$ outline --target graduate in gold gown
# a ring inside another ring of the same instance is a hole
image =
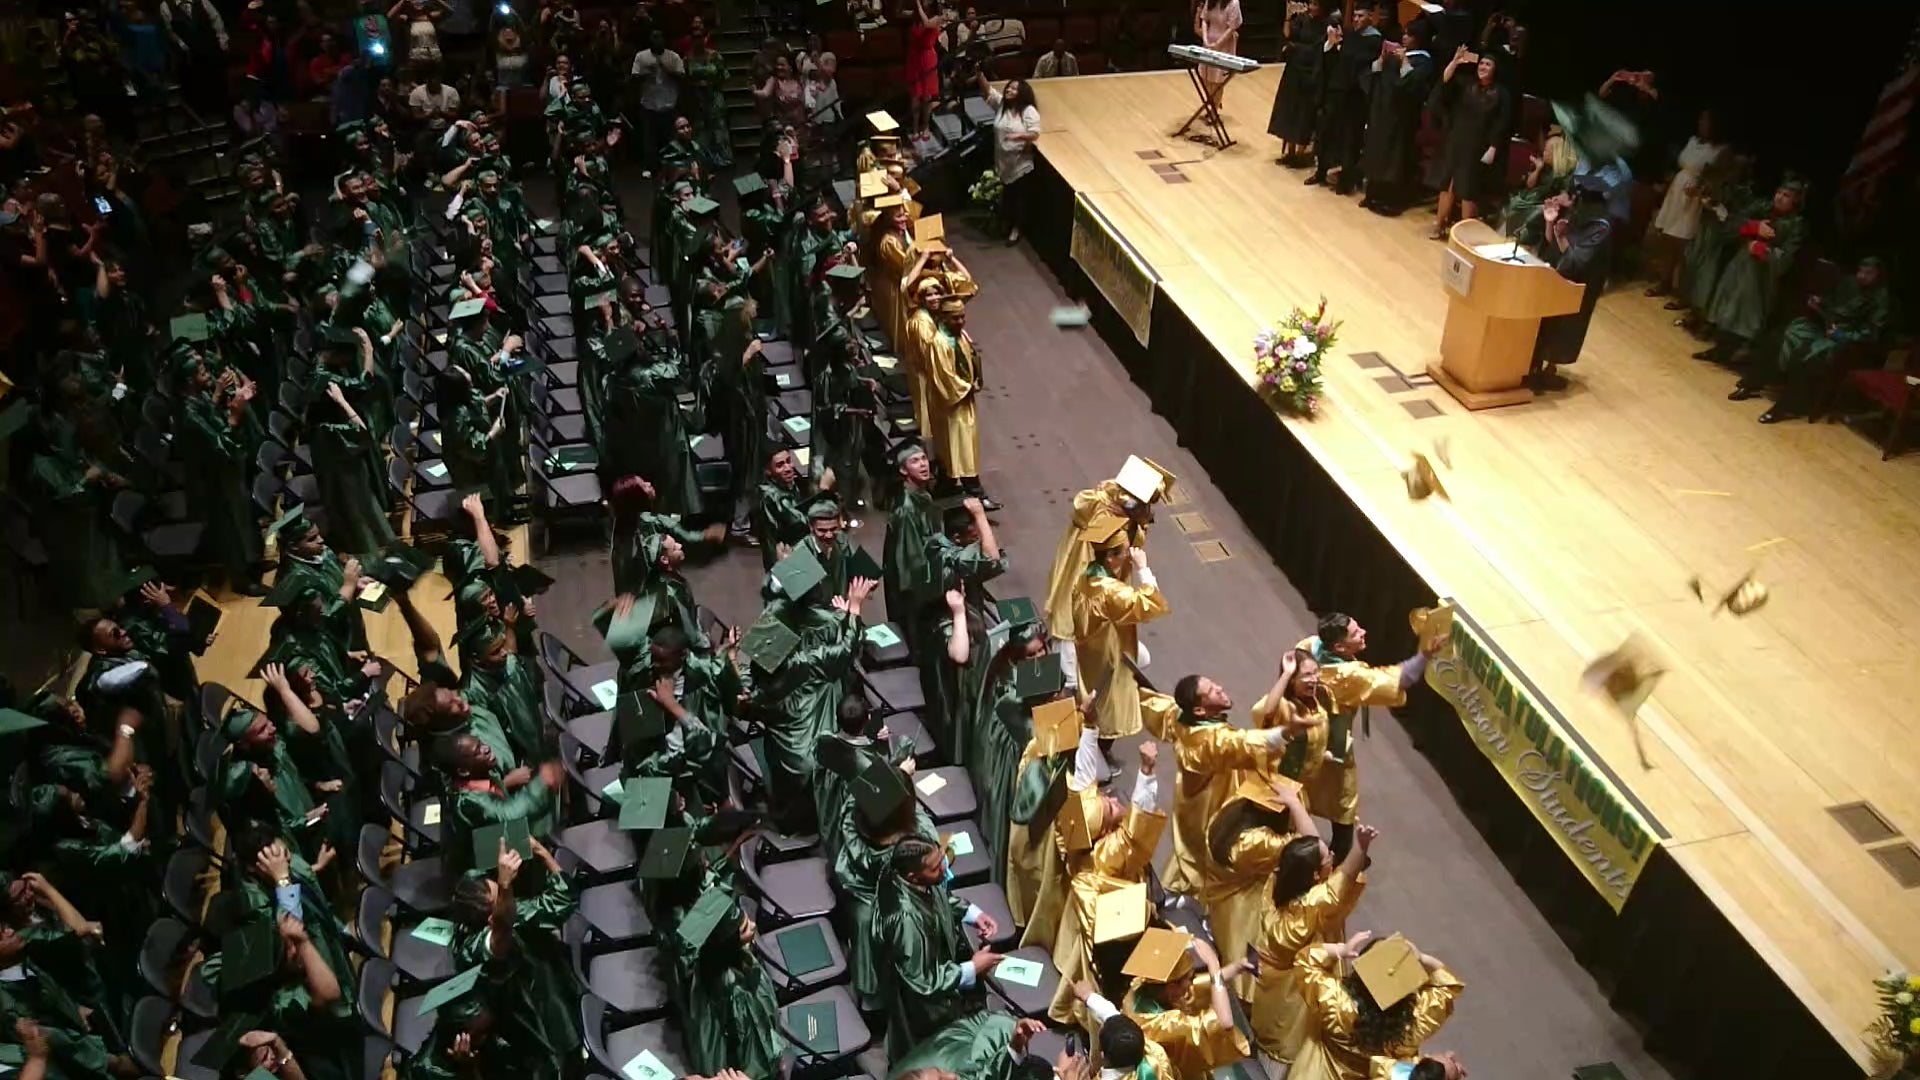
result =
[[[1238,730],[1225,723],[1233,700],[1217,682],[1198,674],[1181,678],[1172,696],[1178,711],[1168,730],[1176,761],[1172,856],[1162,877],[1168,890],[1201,895],[1208,880],[1206,840],[1210,823],[1244,778],[1242,770],[1257,774],[1270,774],[1278,764],[1284,736],[1280,731]]]
[[[1005,887],[1010,912],[1024,932],[1020,945],[1052,945],[1062,907],[1066,872],[1059,845],[1053,841],[1053,823],[1069,797],[1076,761],[1085,755],[1091,766],[1100,759],[1089,703],[1064,698],[1074,707],[1062,715],[1054,701],[1032,706],[1032,734],[1017,765],[1009,809]]]
[[[1352,731],[1362,709],[1374,706],[1399,707],[1405,703],[1407,690],[1423,678],[1428,655],[1420,652],[1396,665],[1371,665],[1357,659],[1366,646],[1366,630],[1350,616],[1332,612],[1321,619],[1316,636],[1304,640],[1295,648],[1310,656],[1318,668],[1319,699],[1327,712],[1327,726],[1313,734],[1313,750],[1320,751],[1321,764],[1304,761],[1295,764],[1296,752],[1290,749],[1288,760],[1288,774],[1302,780],[1310,809],[1333,822],[1331,842],[1336,858],[1342,858],[1351,845],[1358,804],[1358,783]],[[1256,704],[1255,719],[1262,727],[1269,725]]]
[[[1308,1033],[1308,1011],[1295,964],[1301,952],[1323,942],[1340,941],[1345,921],[1364,891],[1368,851],[1378,832],[1363,824],[1357,831],[1355,846],[1338,866],[1306,817],[1308,831],[1289,840],[1283,848],[1253,946],[1257,954],[1259,971],[1248,1009],[1254,1038],[1264,1053],[1282,1062],[1292,1063]]]
[[[1248,773],[1214,817],[1207,829],[1207,856],[1199,898],[1206,911],[1213,941],[1221,955],[1244,958],[1248,947],[1255,942],[1268,909],[1273,876],[1286,847],[1303,832],[1312,835],[1312,825],[1296,783],[1283,777]],[[1253,987],[1249,976],[1232,988],[1245,998]]]
[[[1149,730],[1155,737],[1166,738],[1166,720],[1173,712],[1172,702],[1163,695],[1142,692],[1127,660],[1144,665],[1147,658],[1138,638],[1140,624],[1165,615],[1171,610],[1149,566],[1143,548],[1130,545],[1128,529],[1105,518],[1101,528],[1112,527],[1110,535],[1089,537],[1094,551],[1073,590],[1072,623],[1079,683],[1102,691],[1094,709],[1103,747],[1141,731],[1146,715],[1154,718]]]
[[[1097,1032],[1099,1080],[1158,1080],[1176,1075],[1164,1048],[1147,1036],[1137,1021],[1126,1015],[1110,1000],[1096,991],[1091,983],[1081,982],[1073,986],[1074,996],[1083,1004],[1092,1026]]]
[[[957,297],[946,296],[939,305],[940,332],[928,343],[926,371],[930,415],[939,434],[940,457],[949,477],[967,494],[985,499],[979,478],[980,474],[977,396],[983,383],[978,350],[965,330],[965,302]],[[989,510],[999,509],[997,505],[988,505]]]
[[[1251,1050],[1244,1034],[1235,1026],[1229,988],[1248,966],[1242,959],[1223,966],[1215,949],[1206,941],[1179,931],[1151,928],[1143,936],[1122,970],[1134,978],[1120,1007],[1140,1027],[1145,1037],[1163,1050],[1173,1071],[1165,1080],[1206,1080],[1216,1068],[1246,1059]],[[1205,967],[1205,980],[1196,977],[1195,959]]]
[[[1052,960],[1060,976],[1059,990],[1048,1012],[1059,1023],[1081,1023],[1073,993],[1074,983],[1095,978],[1093,951],[1101,936],[1094,920],[1102,895],[1137,886],[1145,906],[1144,883],[1167,818],[1161,809],[1157,774],[1159,745],[1146,741],[1139,747],[1140,763],[1129,805],[1099,791],[1096,780],[1086,772],[1093,763],[1076,759],[1076,788],[1054,822],[1054,832],[1068,876],[1065,904],[1052,945]]]
[[[909,393],[920,438],[932,458],[939,462],[944,451],[943,434],[936,428],[937,418],[932,408],[927,376],[932,343],[941,331],[936,314],[939,305],[945,295],[944,286],[936,277],[924,276],[913,282],[907,293],[909,298],[904,337],[895,341],[894,345],[905,368]]]
[[[895,194],[876,199],[875,206],[881,211],[865,234],[867,240],[863,253],[870,271],[867,277],[868,294],[874,314],[889,343],[897,349],[906,336],[907,309],[904,292],[908,272],[915,260],[912,217],[906,196]]]
[[[1412,991],[1385,1002],[1376,993],[1352,966],[1369,948],[1391,946],[1394,938],[1376,943],[1364,932],[1346,942],[1314,946],[1299,956],[1296,966],[1309,1015],[1310,1031],[1288,1075],[1289,1080],[1371,1080],[1372,1064],[1376,1058],[1402,1059],[1419,1057],[1420,1047],[1448,1019],[1464,986],[1436,957],[1423,953],[1408,958],[1407,967],[1416,959],[1425,979]]]

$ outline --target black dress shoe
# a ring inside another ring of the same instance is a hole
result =
[[[1744,385],[1738,385],[1728,396],[1729,401],[1743,401],[1748,400],[1758,395],[1758,390]]]
[[[1377,205],[1371,197],[1363,197],[1359,204],[1360,208],[1370,210],[1374,209]]]
[[[1763,413],[1759,418],[1759,424],[1772,424],[1793,418],[1791,414],[1777,405]]]
[[[1356,185],[1350,184],[1342,181],[1335,184],[1332,189],[1335,194],[1342,196],[1350,196],[1356,189]]]
[[[270,592],[268,586],[256,579],[245,583],[237,587],[234,591],[239,595],[250,597],[264,597]]]
[[[1328,182],[1325,174],[1321,172],[1316,172],[1306,178],[1304,182],[1305,186],[1318,186],[1326,184]]]
[[[1663,306],[1664,310],[1675,311],[1686,310],[1687,304],[1683,301],[1677,298],[1668,300]]]
[[[989,513],[996,513],[1003,509],[1003,505],[990,496],[982,494],[979,497],[983,510]]]
[[[1566,377],[1555,372],[1546,370],[1531,372],[1526,381],[1530,388],[1539,391],[1561,390],[1568,387],[1569,382]]]
[[[1723,356],[1723,351],[1719,346],[1715,345],[1695,352],[1691,354],[1693,359],[1708,360],[1718,360]]]

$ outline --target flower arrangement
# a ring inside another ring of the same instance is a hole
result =
[[[969,189],[969,196],[974,203],[990,213],[997,213],[1002,197],[1003,185],[992,168],[984,171]]]
[[[1323,388],[1320,370],[1322,362],[1335,341],[1341,322],[1326,319],[1327,302],[1323,296],[1312,314],[1296,307],[1274,330],[1261,332],[1254,340],[1256,390],[1272,404],[1298,416],[1311,416],[1317,411]]]
[[[1876,1077],[1904,1079],[1920,1077],[1920,975],[1890,973],[1875,980],[1883,1011],[1867,1033],[1877,1059]]]

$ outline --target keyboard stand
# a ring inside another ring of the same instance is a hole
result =
[[[1174,134],[1176,138],[1189,137],[1200,142],[1211,143],[1221,150],[1234,145],[1220,114],[1220,101],[1225,87],[1234,76],[1234,72],[1222,70],[1222,77],[1210,92],[1202,75],[1202,65],[1195,64],[1187,68],[1191,84],[1200,102],[1199,107]],[[1189,130],[1203,118],[1211,131],[1210,135],[1204,131],[1188,137]]]

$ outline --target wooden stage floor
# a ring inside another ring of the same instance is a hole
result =
[[[1224,111],[1238,144],[1222,152],[1171,136],[1194,106],[1186,74],[1177,71],[1034,81],[1043,128],[1039,151],[1150,263],[1163,289],[1222,353],[1251,373],[1251,338],[1296,305],[1310,308],[1322,294],[1345,324],[1327,373],[1325,413],[1292,431],[1437,593],[1456,597],[1671,833],[1670,851],[1841,1042],[1866,1062],[1857,1034],[1877,1012],[1870,980],[1890,968],[1920,968],[1917,900],[1826,809],[1867,800],[1902,834],[1920,836],[1920,710],[1913,707],[1912,676],[1920,670],[1920,456],[1881,463],[1878,449],[1840,424],[1758,426],[1766,402],[1728,403],[1733,375],[1688,355],[1697,347],[1635,282],[1619,286],[1601,302],[1570,390],[1506,409],[1471,414],[1420,372],[1437,357],[1445,303],[1429,211],[1384,220],[1274,164],[1279,144],[1264,131],[1280,68],[1268,65],[1229,84]],[[1651,766],[1642,768],[1622,717],[1579,685],[1584,665],[1637,630],[1665,653],[1670,670],[1641,714]],[[1769,605],[1747,618],[1713,617],[1687,588],[1691,576],[1729,584],[1753,566],[1773,590]],[[1398,469],[1437,438],[1450,440],[1449,500],[1409,501]],[[1379,352],[1410,384],[1355,364],[1350,353]]]

